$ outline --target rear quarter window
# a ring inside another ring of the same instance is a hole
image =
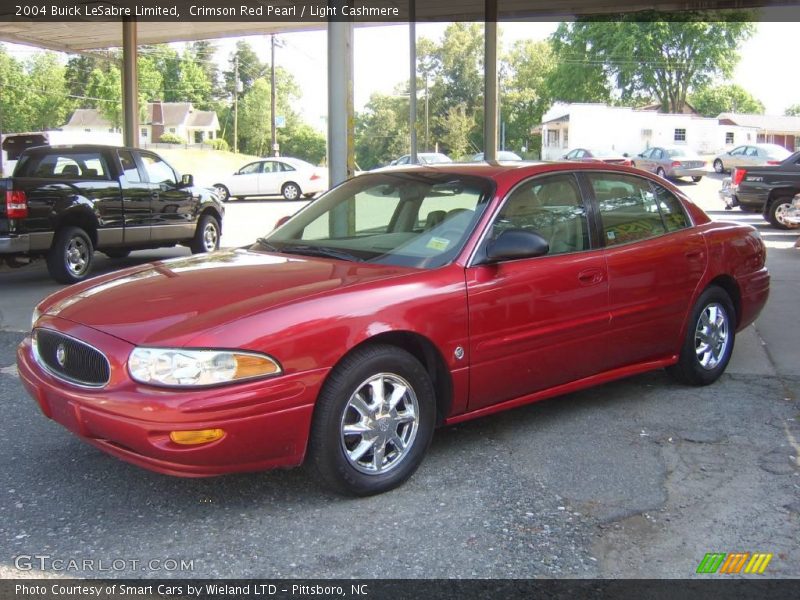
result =
[[[110,180],[109,171],[105,159],[100,153],[78,153],[64,152],[62,153],[34,154],[24,157],[17,166],[15,177],[27,177],[57,179],[100,180]]]

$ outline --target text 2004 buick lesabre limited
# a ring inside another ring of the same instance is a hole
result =
[[[88,281],[50,296],[36,308],[32,333],[19,346],[18,363],[22,379],[44,413],[94,445],[122,459],[165,474],[200,476],[300,465],[307,456],[330,487],[360,496],[389,490],[406,480],[421,463],[436,425],[453,423],[664,366],[679,380],[694,385],[710,384],[722,374],[731,356],[735,333],[754,321],[767,300],[769,285],[764,245],[753,227],[712,221],[665,180],[623,167],[591,164],[523,164],[416,167],[359,176],[332,190],[252,247],[136,267]]]

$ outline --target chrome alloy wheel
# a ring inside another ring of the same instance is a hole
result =
[[[203,230],[203,246],[207,252],[212,252],[217,248],[218,236],[218,232],[214,223],[208,221]]]
[[[340,430],[342,448],[348,461],[356,470],[369,475],[383,474],[397,467],[409,453],[416,437],[419,423],[419,407],[416,395],[410,384],[399,376],[388,373],[379,373],[364,381],[351,396],[343,413]]]
[[[68,242],[65,255],[67,267],[72,274],[76,276],[81,276],[87,268],[89,260],[89,248],[84,239],[76,236],[71,238]]]
[[[795,223],[791,222],[787,220],[790,210],[792,206],[791,201],[778,201],[779,203],[774,210],[775,220],[781,225],[787,228],[793,229],[799,226]]]
[[[730,342],[729,327],[729,318],[724,306],[718,303],[711,303],[704,308],[697,323],[695,333],[695,349],[698,362],[703,369],[710,370],[715,369],[725,355]]]

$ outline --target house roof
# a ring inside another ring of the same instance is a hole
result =
[[[763,131],[776,132],[787,132],[800,134],[800,117],[792,116],[747,114],[731,113],[722,113],[717,117],[720,122],[724,124],[728,123],[736,125],[756,128]]]
[[[219,128],[218,118],[215,111],[205,111],[195,110],[191,102],[166,102],[156,103],[150,102],[147,106],[147,118],[143,125],[162,125],[166,127],[173,127],[183,125],[201,128]],[[76,109],[66,126],[73,127],[111,127],[109,121],[96,109]],[[154,121],[154,108],[159,103],[161,108],[161,118]]]
[[[86,128],[93,127],[111,127],[111,123],[96,109],[76,109],[65,126]]]

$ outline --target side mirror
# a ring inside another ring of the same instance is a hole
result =
[[[194,185],[193,174],[183,174],[180,183],[179,187],[184,188],[191,187]]]
[[[549,242],[537,233],[521,229],[508,229],[499,234],[497,238],[489,242],[487,249],[487,257],[489,262],[494,262],[524,258],[531,258],[544,255],[549,252]]]

